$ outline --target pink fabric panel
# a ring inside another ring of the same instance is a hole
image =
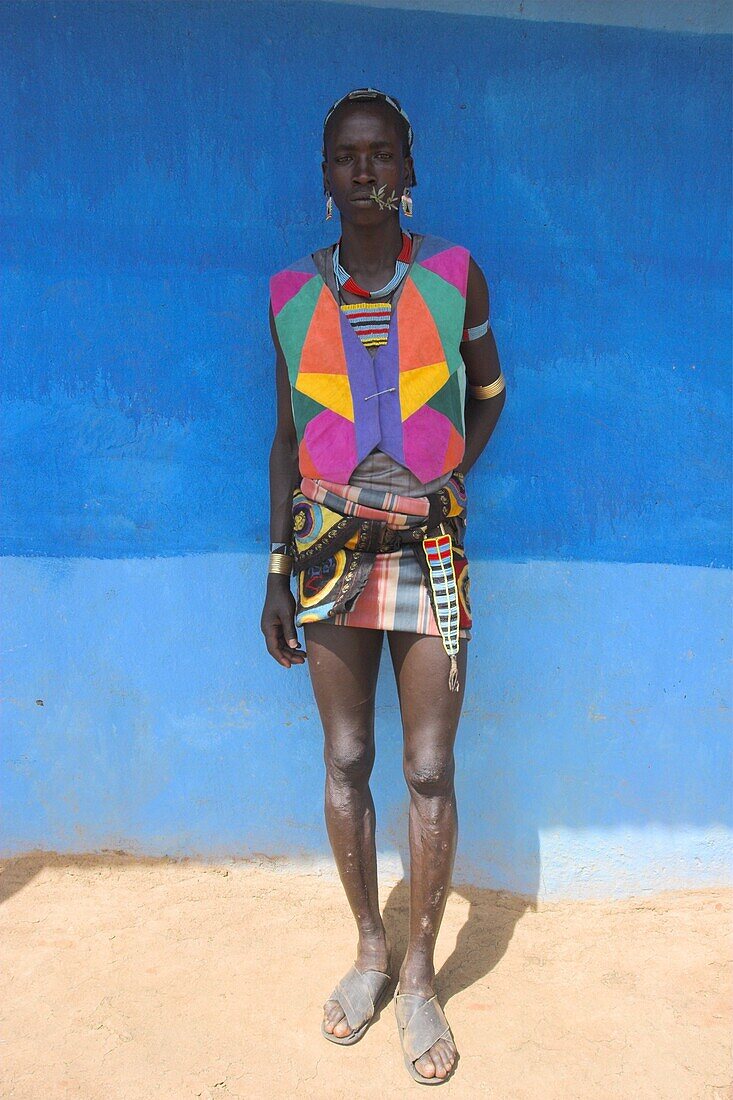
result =
[[[444,461],[452,427],[450,420],[441,413],[427,405],[419,409],[403,423],[403,433],[405,464],[421,481],[428,482],[445,472]]]
[[[357,463],[354,424],[331,410],[324,410],[307,423],[303,438],[312,461],[317,471],[317,476],[337,482],[347,482]]]
[[[315,276],[307,272],[289,271],[285,270],[275,275],[270,279],[270,291],[273,313],[276,316],[287,302],[298,293],[302,286]]]
[[[456,287],[464,298],[466,294],[469,260],[469,252],[461,246],[453,246],[425,260],[420,260],[418,255],[418,262],[421,266],[434,272]]]

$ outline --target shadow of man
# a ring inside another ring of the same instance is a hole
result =
[[[450,891],[468,901],[468,915],[459,932],[454,949],[436,974],[436,990],[443,1005],[455,995],[479,982],[489,974],[501,959],[511,941],[515,927],[526,911],[535,909],[536,905],[530,897],[467,885],[453,885]],[[393,973],[396,974],[407,947],[409,919],[409,879],[403,878],[391,890],[384,906],[383,917],[393,957]]]

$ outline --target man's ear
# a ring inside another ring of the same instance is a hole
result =
[[[328,177],[328,169],[327,162],[323,160],[322,165],[322,173],[324,190],[324,194],[330,192],[331,188],[330,181]]]
[[[413,157],[409,155],[404,158],[405,174],[405,187],[411,187],[414,171]]]

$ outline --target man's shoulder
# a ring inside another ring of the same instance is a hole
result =
[[[462,245],[433,234],[425,234],[421,242],[416,261],[419,266],[453,285],[465,299],[469,267],[471,258],[469,250]]]
[[[454,252],[457,254],[463,254],[466,258],[471,254],[465,246],[435,234],[422,234],[422,239],[418,256],[418,262],[422,262],[445,252]]]
[[[320,275],[314,259],[317,253],[313,254],[309,253],[273,274],[269,279],[270,296],[273,312],[276,317],[285,305],[298,295]]]

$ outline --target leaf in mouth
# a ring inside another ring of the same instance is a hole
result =
[[[393,190],[390,196],[384,197],[387,185],[383,185],[378,191],[374,185],[372,191],[369,197],[378,204],[380,209],[398,209],[399,198]]]

